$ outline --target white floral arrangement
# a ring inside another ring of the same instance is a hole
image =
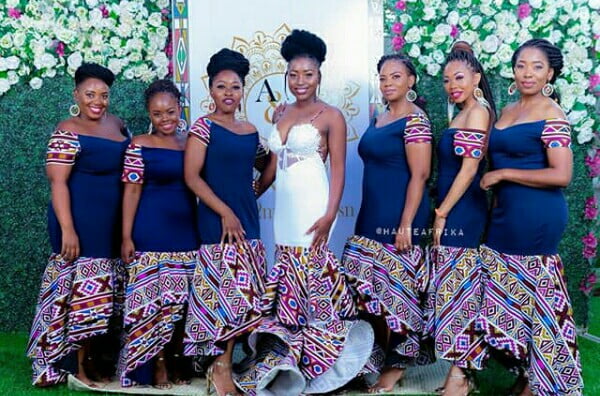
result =
[[[169,72],[170,56],[168,47],[170,7],[170,0],[3,0],[0,4],[0,97],[14,85],[22,81],[28,82],[32,89],[39,89],[43,84],[44,79],[67,73],[72,75],[83,62],[95,62],[106,66],[116,75],[129,80],[138,79],[146,82],[158,78],[164,78]]]
[[[470,44],[485,70],[491,75],[496,74],[506,78],[508,86],[513,75],[510,62],[514,50],[522,43],[531,38],[545,38],[562,49],[565,63],[561,77],[555,83],[561,98],[561,104],[574,128],[577,143],[584,144],[592,141],[600,124],[594,116],[593,107],[600,92],[600,66],[598,62],[600,51],[600,0],[457,0],[450,2],[442,0],[408,0],[402,1],[386,0],[386,27],[392,35],[392,45],[396,51],[402,51],[414,59],[421,70],[432,76],[440,75],[442,65],[454,42],[464,40]]]

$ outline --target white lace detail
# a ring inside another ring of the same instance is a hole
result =
[[[278,155],[278,168],[284,170],[295,163],[310,158],[315,158],[322,162],[320,151],[320,145],[321,137],[318,129],[313,125],[309,123],[303,123],[292,126],[288,134],[285,146],[281,140],[281,135],[275,125],[268,140],[268,145],[270,149]]]

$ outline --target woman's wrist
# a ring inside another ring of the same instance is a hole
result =
[[[448,217],[448,213],[444,211],[440,208],[436,208],[434,211],[437,217],[445,219]]]

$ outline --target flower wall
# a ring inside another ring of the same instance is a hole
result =
[[[92,0],[5,0],[0,3],[0,96],[20,82],[26,82],[34,89],[40,89],[46,79],[67,73],[73,75],[78,66],[84,61],[102,63],[123,79],[149,81],[167,76],[169,70],[168,48],[170,7],[170,0],[134,0],[130,1]]]
[[[571,217],[571,222],[578,221],[588,230],[581,240],[581,256],[592,265],[598,265],[598,205],[600,186],[600,117],[597,105],[600,92],[600,0],[455,0],[451,1],[433,0],[386,0],[385,26],[391,37],[393,49],[404,53],[413,58],[421,73],[441,78],[441,66],[455,41],[464,40],[470,44],[489,77],[500,77],[505,79],[505,88],[512,82],[511,58],[514,51],[520,44],[531,38],[545,38],[562,49],[564,57],[564,68],[555,85],[561,99],[561,104],[573,128],[573,141],[575,145],[581,145],[586,153],[585,162],[590,182],[594,187],[595,193],[585,197],[585,210],[576,218]],[[588,294],[596,279],[594,273],[581,280],[581,290]]]

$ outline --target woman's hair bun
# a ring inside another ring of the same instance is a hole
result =
[[[316,60],[320,64],[324,62],[327,50],[325,42],[316,35],[305,30],[294,29],[284,40],[281,46],[281,56],[288,62],[299,56],[307,56]]]

